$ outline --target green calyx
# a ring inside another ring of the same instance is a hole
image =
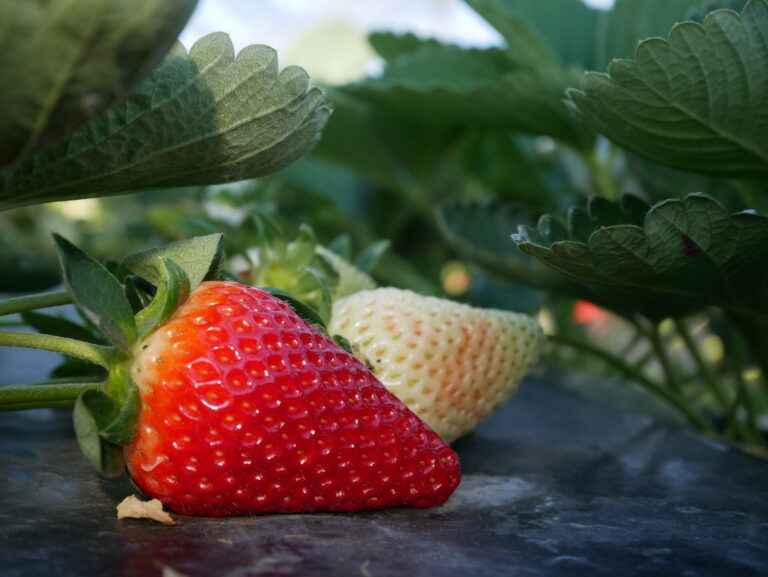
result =
[[[97,389],[89,389],[80,393],[74,405],[73,418],[75,431],[82,451],[91,464],[105,476],[112,477],[120,475],[124,468],[121,446],[130,442],[135,434],[136,420],[141,408],[141,403],[137,387],[130,375],[129,363],[127,359],[113,367],[102,387]]]
[[[295,238],[291,239],[274,218],[258,208],[250,205],[230,207],[238,217],[227,221],[208,215],[190,222],[195,229],[213,229],[226,231],[228,268],[237,279],[259,287],[269,287],[277,297],[284,299],[303,316],[321,328],[328,324],[333,301],[355,292],[375,287],[375,282],[368,274],[389,245],[389,241],[380,241],[364,249],[353,263],[351,241],[346,237],[341,237],[326,247],[319,243],[311,227],[306,224],[300,225]]]
[[[106,372],[99,375],[84,369],[77,376],[42,383],[0,387],[0,411],[48,407],[73,406],[74,427],[82,450],[89,461],[105,476],[117,476],[124,470],[122,446],[129,443],[135,434],[135,425],[141,406],[138,389],[131,376],[132,352],[138,343],[164,324],[197,284],[217,274],[221,256],[221,234],[214,234],[171,244],[161,248],[130,255],[123,262],[108,268],[62,237],[54,235],[66,291],[10,299],[0,304],[0,314],[20,313],[32,328],[47,330],[50,334],[16,331],[0,331],[0,346],[16,346],[57,352],[99,367]],[[68,303],[74,304],[84,324],[32,311],[38,309]]]
[[[338,283],[338,273],[329,263],[316,252],[317,241],[311,228],[305,224],[300,227],[297,236],[293,241],[287,242],[284,233],[274,221],[261,213],[255,212],[248,217],[254,234],[240,246],[240,255],[246,264],[241,273],[244,280],[253,285],[273,288],[284,293],[289,293],[313,309],[324,325],[330,320],[333,287]]]

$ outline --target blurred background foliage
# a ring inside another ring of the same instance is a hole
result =
[[[253,207],[275,219],[292,239],[307,222],[321,244],[348,243],[357,252],[384,238],[391,243],[370,274],[379,282],[485,306],[525,311],[538,316],[551,340],[544,365],[564,369],[575,378],[559,379],[583,394],[613,397],[616,390],[577,375],[596,375],[622,381],[630,392],[613,400],[755,447],[766,443],[768,408],[768,308],[765,258],[753,255],[734,273],[729,260],[717,265],[726,277],[749,268],[739,283],[756,283],[756,301],[740,319],[731,306],[739,291],[728,293],[724,300],[692,292],[697,278],[658,284],[592,283],[554,258],[546,258],[562,240],[589,246],[591,233],[608,228],[620,235],[641,228],[662,200],[688,207],[691,193],[705,193],[713,202],[697,212],[728,215],[748,210],[756,216],[751,249],[768,253],[765,234],[767,154],[745,169],[738,162],[702,163],[697,152],[658,155],[654,139],[619,144],[605,136],[655,128],[619,110],[614,119],[600,116],[615,103],[643,99],[630,91],[616,96],[620,73],[651,81],[659,71],[643,70],[638,40],[668,36],[677,21],[703,22],[712,9],[745,10],[746,0],[619,0],[607,11],[574,0],[467,0],[467,4],[501,39],[492,46],[473,47],[408,32],[372,31],[353,55],[337,59],[338,66],[356,67],[357,75],[332,69],[327,57],[317,81],[333,110],[320,139],[307,155],[278,173],[229,185],[189,187],[26,207],[0,213],[0,241],[17,274],[7,275],[2,291],[44,289],[57,283],[50,230],[59,232],[103,259],[201,232],[201,222],[236,225]],[[324,24],[301,38],[304,45],[330,46],[340,27]],[[752,0],[741,21],[766,32],[765,0]],[[661,55],[661,73],[680,74],[680,63],[665,55],[666,45],[643,45]],[[612,60],[637,58],[637,67],[613,63],[608,89],[584,71],[605,72]],[[757,66],[755,86],[766,89],[768,72]],[[684,103],[707,97],[693,90],[677,96]],[[712,252],[690,232],[694,251]],[[766,151],[765,133],[755,137],[754,149]],[[768,110],[768,91],[753,96]],[[676,240],[666,237],[661,244],[680,246]]]

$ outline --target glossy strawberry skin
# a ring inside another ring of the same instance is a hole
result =
[[[445,501],[460,483],[459,458],[442,440],[370,374],[362,364],[293,312],[288,305],[259,289],[229,282],[203,282],[166,324],[137,346],[132,375],[140,390],[142,407],[134,440],[124,449],[129,472],[142,490],[181,514],[216,516],[308,511],[350,511],[401,506],[428,507]]]

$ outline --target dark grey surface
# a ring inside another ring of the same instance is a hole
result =
[[[667,428],[650,419],[584,400],[538,379],[530,379],[514,399],[479,429],[475,438],[457,443],[465,474],[460,488],[444,506],[425,510],[398,509],[360,514],[306,514],[227,519],[177,517],[181,524],[172,528],[140,520],[117,520],[114,507],[131,489],[127,480],[99,480],[78,452],[67,411],[37,411],[20,414],[0,414],[0,450],[3,458],[0,479],[0,573],[3,577],[56,576],[100,577],[125,576],[202,577],[295,576],[534,576],[611,575],[739,576],[768,575],[768,462],[683,431]]]

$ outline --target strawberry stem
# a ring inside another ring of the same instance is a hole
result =
[[[72,299],[66,290],[60,290],[11,298],[0,301],[0,315],[5,315],[44,308],[63,305],[72,303]]]
[[[68,407],[73,405],[80,394],[87,390],[100,388],[103,384],[103,378],[82,378],[77,381],[52,381],[41,383],[34,383],[19,385],[8,385],[0,386],[0,411],[13,411],[43,408]]]
[[[704,358],[683,320],[679,318],[674,318],[675,327],[678,333],[699,370],[699,375],[720,406],[729,427],[738,434],[739,438],[748,442],[754,442],[758,439],[749,428],[746,422],[740,419],[736,412],[737,407],[733,405],[720,382],[715,376],[709,364]]]
[[[55,352],[79,358],[99,365],[109,370],[118,351],[113,347],[103,346],[67,338],[49,335],[16,331],[0,331],[0,346],[8,346],[37,349]]]
[[[552,334],[547,336],[551,342],[571,347],[591,354],[602,359],[624,374],[628,378],[639,384],[652,393],[659,396],[668,402],[683,415],[691,426],[705,433],[714,433],[713,425],[700,415],[696,411],[688,402],[673,389],[656,382],[648,377],[629,363],[605,350],[580,340],[561,334]]]

